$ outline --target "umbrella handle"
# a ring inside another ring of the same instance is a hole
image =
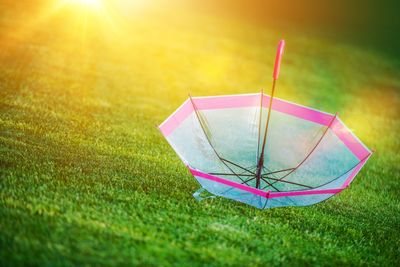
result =
[[[279,75],[281,59],[283,54],[285,43],[285,42],[282,38],[279,43],[276,55],[274,68],[273,77],[274,80],[277,80]]]

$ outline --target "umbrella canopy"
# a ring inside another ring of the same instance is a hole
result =
[[[344,124],[337,115],[331,114],[280,99],[261,93],[251,94],[202,97],[190,97],[169,117],[159,127],[164,136],[203,188],[212,194],[236,200],[262,209],[283,206],[303,206],[318,203],[340,192],[348,186],[372,153]]]

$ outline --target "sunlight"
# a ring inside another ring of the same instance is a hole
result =
[[[71,4],[78,5],[85,8],[90,9],[98,9],[102,7],[102,1],[100,0],[66,0],[62,2],[65,4]]]

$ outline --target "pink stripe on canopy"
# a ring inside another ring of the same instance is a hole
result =
[[[161,124],[160,124],[159,128],[165,137],[169,136],[194,110],[193,107],[188,98],[178,109]]]
[[[333,119],[334,115],[315,110],[307,107],[291,103],[277,98],[273,98],[272,109],[277,111],[297,117],[306,120],[310,121],[327,126],[328,126]],[[263,103],[263,107],[268,108],[268,102],[271,97],[264,95]]]
[[[205,97],[192,97],[195,102],[196,108],[200,110],[215,109],[236,108],[247,107],[260,106],[260,94],[248,94],[246,95],[237,95],[227,96]]]

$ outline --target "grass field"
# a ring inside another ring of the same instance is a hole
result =
[[[98,23],[94,14],[84,22],[76,18],[72,10],[47,18],[35,18],[26,14],[40,14],[40,9],[22,11],[17,7],[0,8],[0,164],[0,266],[35,265],[144,265],[157,266],[180,265],[236,266],[301,265],[397,265],[400,254],[400,185],[399,181],[400,143],[400,65],[398,59],[387,58],[372,50],[291,34],[285,36],[287,44],[277,90],[278,97],[330,112],[336,112],[363,142],[375,152],[349,188],[337,196],[314,206],[299,208],[292,207],[261,210],[225,199],[219,198],[197,202],[191,195],[199,186],[155,127],[186,99],[189,92],[194,96],[258,92],[262,88],[269,89],[276,44],[281,36],[272,30],[237,21],[187,14],[178,17],[157,12],[111,23]]]

